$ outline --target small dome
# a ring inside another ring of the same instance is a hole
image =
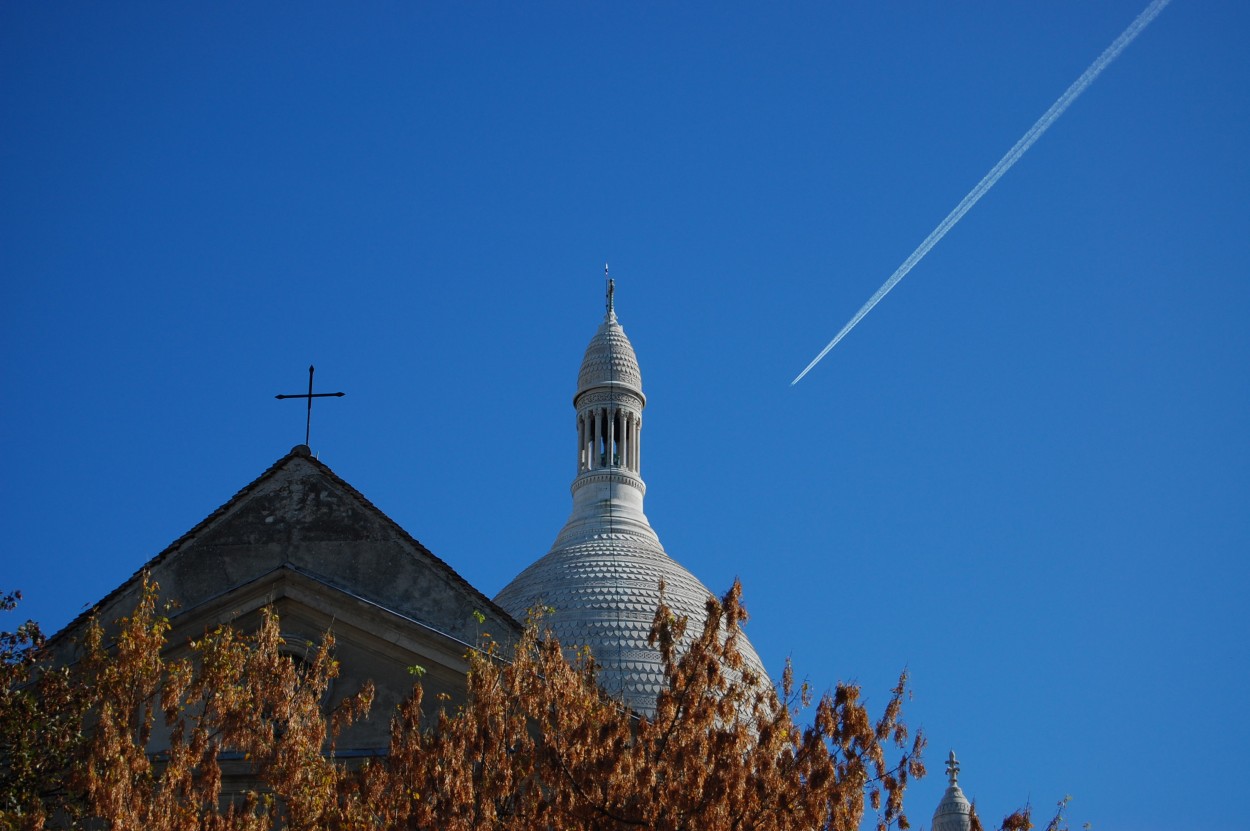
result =
[[[587,347],[579,370],[577,396],[591,389],[602,386],[618,386],[625,387],[642,396],[641,372],[633,347],[623,329],[617,321],[615,313],[610,311]]]
[[[971,831],[971,807],[957,781],[960,766],[952,749],[949,754],[947,762],[948,786],[942,799],[933,814],[932,823],[932,831]]]

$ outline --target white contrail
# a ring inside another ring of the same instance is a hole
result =
[[[1168,4],[1171,0],[1153,0],[1113,42],[1081,75],[957,205],[869,299],[840,331],[791,383],[796,384],[888,294],[894,287],[997,182],[1063,113],[1071,104]]]

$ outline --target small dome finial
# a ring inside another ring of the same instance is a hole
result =
[[[949,784],[953,786],[957,784],[958,776],[960,769],[960,765],[953,750],[949,752],[946,764],[946,772],[948,776]]]

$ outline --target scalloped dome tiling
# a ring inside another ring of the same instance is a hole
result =
[[[579,372],[577,395],[599,385],[617,384],[631,389],[639,394],[643,393],[640,368],[632,345],[617,320],[614,311],[609,313],[587,346]]]

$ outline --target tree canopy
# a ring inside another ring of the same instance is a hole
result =
[[[372,686],[330,704],[326,693],[339,670],[331,631],[299,662],[284,653],[277,614],[267,610],[254,632],[222,626],[189,643],[190,657],[167,658],[168,619],[158,605],[157,587],[146,580],[140,602],[107,639],[99,621],[87,625],[80,660],[67,667],[52,662],[38,627],[31,621],[0,637],[0,829],[40,829],[46,826],[188,831],[424,829],[530,831],[655,829],[659,831],[857,831],[868,815],[879,829],[910,827],[902,802],[909,781],[924,775],[924,735],[912,733],[901,717],[908,679],[902,675],[878,715],[871,715],[858,686],[844,683],[818,697],[787,668],[779,689],[751,672],[736,649],[745,612],[737,583],[721,600],[710,599],[699,631],[661,604],[651,628],[651,643],[662,653],[667,683],[650,718],[631,712],[597,687],[595,659],[583,649],[572,655],[543,629],[541,614],[529,622],[518,643],[506,649],[488,639],[469,653],[465,701],[426,701],[419,677],[398,711],[371,715],[391,719],[388,753],[365,761],[336,758],[334,742],[344,727],[371,714]],[[241,797],[223,795],[223,762],[242,768],[250,785]],[[1027,810],[1004,819],[1003,829],[1032,828]],[[9,595],[0,608],[11,611],[18,596]]]

